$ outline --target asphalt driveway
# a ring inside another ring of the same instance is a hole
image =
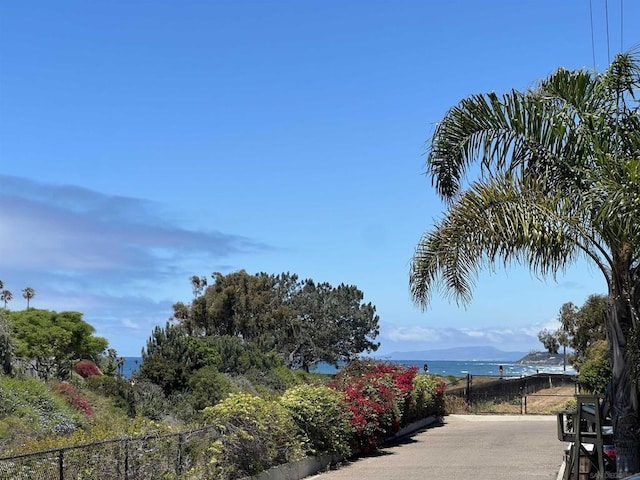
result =
[[[557,438],[555,416],[477,415],[451,415],[446,417],[442,425],[433,426],[402,439],[399,443],[386,446],[377,454],[355,460],[335,470],[309,477],[318,480],[342,480],[346,479],[369,480],[450,480],[464,479],[485,480],[555,479],[563,459],[563,445]]]

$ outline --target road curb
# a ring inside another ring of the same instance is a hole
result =
[[[322,471],[345,460],[343,456],[326,454],[317,456],[307,457],[297,461],[273,467],[254,476],[244,478],[241,480],[299,480]],[[432,416],[412,423],[403,428],[393,436],[387,438],[384,443],[387,443],[407,436],[417,431],[427,427],[441,420],[441,417]],[[359,456],[357,451],[352,456],[352,458]]]

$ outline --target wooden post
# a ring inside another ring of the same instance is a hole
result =
[[[178,441],[177,458],[176,472],[178,476],[182,475],[183,453],[183,437],[184,437],[181,433],[178,437]]]
[[[60,449],[58,458],[59,474],[59,480],[64,480],[64,454],[62,449],[61,451]]]

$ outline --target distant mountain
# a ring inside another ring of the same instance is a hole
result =
[[[425,360],[462,361],[492,361],[515,362],[527,355],[527,352],[506,352],[490,346],[477,346],[473,347],[459,347],[444,349],[418,351],[400,352],[393,352],[383,357],[392,360]]]

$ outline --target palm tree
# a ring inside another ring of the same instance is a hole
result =
[[[27,301],[27,311],[29,308],[30,301],[35,295],[35,291],[34,289],[30,287],[26,287],[23,291],[23,296]]]
[[[640,64],[635,53],[619,54],[604,73],[559,69],[532,90],[524,92],[514,90],[501,96],[494,93],[471,96],[449,110],[435,131],[428,149],[427,170],[438,193],[448,203],[445,215],[420,240],[411,263],[410,286],[413,299],[422,307],[426,306],[434,289],[438,287],[462,304],[470,301],[477,272],[484,267],[493,268],[496,262],[527,264],[539,276],[554,275],[579,258],[586,258],[593,262],[606,279],[608,290],[607,307],[603,314],[612,362],[612,411],[619,474],[640,472],[640,427],[638,386],[640,379],[640,118],[636,94],[640,88]],[[472,164],[479,164],[477,177],[469,177]]]
[[[5,289],[0,292],[0,301],[4,301],[4,307],[6,310],[7,306],[7,303],[12,300],[12,292],[8,290]]]

